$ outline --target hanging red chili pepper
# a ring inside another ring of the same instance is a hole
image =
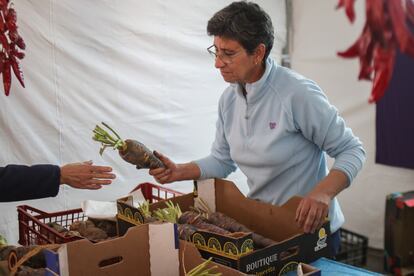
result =
[[[414,35],[410,31],[406,23],[407,17],[405,13],[404,9],[401,3],[401,0],[389,0],[389,5],[388,3],[390,18],[391,16],[391,21],[395,34],[396,39],[402,52],[409,54],[414,57]]]
[[[19,48],[23,50],[27,48],[26,47],[24,40],[23,41],[22,37],[18,36],[17,41],[16,39],[16,44]]]
[[[10,92],[11,82],[11,77],[10,62],[7,60],[3,65],[3,73],[2,71],[3,77],[3,82],[5,95],[8,96]]]
[[[15,75],[22,86],[25,87],[24,82],[24,77],[22,71],[21,71],[19,63],[17,59],[13,56],[12,55],[10,60],[11,66]]]
[[[7,53],[9,52],[9,42],[6,35],[4,33],[0,33],[0,42],[4,51]]]
[[[397,48],[402,52],[410,55],[414,57],[414,36],[407,24],[407,21],[414,25],[414,2],[411,0],[405,0],[405,10],[402,0],[366,0],[366,22],[362,33],[355,43],[345,51],[336,53],[340,56],[346,58],[353,58],[358,57],[360,61],[360,68],[358,79],[372,80],[372,74],[374,75],[373,80],[373,85],[369,101],[370,103],[377,102],[384,94],[391,79],[394,65]],[[337,7],[345,7],[347,15],[351,22],[353,21],[352,13],[354,1],[339,0]],[[352,7],[346,5],[352,5]]]
[[[377,47],[374,56],[374,67],[375,71],[373,83],[372,93],[369,99],[369,103],[373,103],[379,100],[383,96],[388,85],[391,79],[395,60],[395,48],[389,49],[385,49]]]
[[[345,7],[345,11],[348,18],[351,22],[354,22],[355,18],[354,3],[355,0],[339,0],[339,2],[336,8],[339,9],[337,8]]]
[[[4,64],[6,60],[6,57],[4,53],[2,52],[0,52],[0,74],[2,73],[4,68]]]
[[[15,10],[9,0],[0,0],[0,44],[1,48],[0,53],[0,73],[3,74],[3,84],[5,95],[8,96],[10,92],[11,84],[11,70],[13,70],[14,74],[22,86],[25,87],[23,74],[18,59],[24,59],[25,54],[17,49],[17,47],[23,50],[26,48],[25,42],[19,34],[17,24],[17,15]]]
[[[10,45],[11,51],[10,49],[11,56],[13,56],[21,60],[22,59],[26,56],[25,55],[23,52],[19,52],[19,51],[20,50],[16,49],[16,45],[15,43],[11,43]]]

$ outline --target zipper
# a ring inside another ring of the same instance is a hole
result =
[[[246,103],[245,116],[244,115],[246,130],[246,136],[249,137],[250,137],[250,125],[249,121],[250,123],[249,112],[249,105],[247,101],[247,98],[245,98]],[[247,143],[247,139],[245,142]]]

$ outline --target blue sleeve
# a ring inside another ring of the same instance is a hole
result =
[[[0,202],[18,201],[25,200],[56,196],[58,194],[60,182],[60,170],[59,166],[51,165],[36,165],[32,166],[16,165],[8,165],[5,167],[0,167]]]
[[[235,163],[232,159],[230,155],[230,147],[226,139],[224,129],[224,108],[223,97],[222,97],[219,104],[218,119],[216,123],[216,133],[215,140],[212,146],[210,155],[204,158],[194,161],[198,165],[200,169],[201,173],[200,179],[217,178],[224,178],[237,169],[237,167]]]
[[[296,93],[293,100],[292,114],[295,126],[303,135],[307,139],[314,143],[331,157],[335,159],[332,169],[336,169],[346,173],[350,184],[361,169],[365,159],[365,152],[359,139],[353,135],[352,130],[346,127],[344,120],[340,117],[336,108],[329,103],[325,95],[317,85],[311,81],[307,80],[301,83],[301,91],[305,87],[305,93]]]

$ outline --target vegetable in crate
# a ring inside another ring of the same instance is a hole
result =
[[[46,262],[44,252],[45,249],[53,250],[57,249],[61,245],[53,244],[46,244],[48,245],[26,246],[16,247],[12,247],[8,248],[8,252],[7,259],[8,270],[10,271],[9,275],[30,275],[34,276],[39,275],[45,275],[45,270]]]
[[[148,200],[145,200],[145,201],[139,204],[138,208],[141,212],[144,218],[144,223],[149,223],[158,221],[158,218],[152,216],[152,214],[149,207],[150,204]]]
[[[12,250],[16,249],[16,246],[10,245],[5,245],[0,248],[0,261],[4,261],[8,259],[7,258],[9,254]]]
[[[88,220],[86,221],[76,221],[72,224],[70,226],[70,230],[79,232],[80,236],[81,236],[89,240],[94,242],[98,242],[104,240],[108,238],[108,236],[105,231],[95,226],[95,225],[92,221]]]
[[[219,212],[207,213],[202,214],[192,211],[187,211],[180,217],[178,222],[185,226],[179,227],[180,238],[187,240],[187,237],[192,235],[194,233],[193,229],[185,225],[190,225],[198,229],[208,231],[214,233],[223,235],[231,237],[236,236],[240,233],[252,233],[252,238],[256,249],[264,248],[277,242],[262,236],[254,232],[242,224],[231,218]]]
[[[44,268],[37,268],[37,269],[26,266],[22,266],[18,269],[20,270],[14,275],[19,276],[42,276],[46,275],[46,269]]]
[[[208,267],[208,264],[212,261],[212,257],[210,257],[210,258],[202,263],[195,267],[191,270],[189,272],[185,272],[185,275],[188,276],[220,276],[223,274],[221,273],[214,273],[214,270],[218,268],[217,264],[211,267]]]
[[[108,237],[113,237],[117,236],[116,222],[114,221],[104,219],[100,219],[88,218],[88,220],[92,222],[95,226],[96,227],[104,231]]]
[[[185,240],[187,241],[191,241],[191,238],[193,234],[199,230],[199,229],[192,225],[188,224],[177,224],[179,239]]]
[[[233,233],[240,232],[251,232],[253,241],[254,241],[254,245],[257,249],[266,247],[276,243],[276,242],[268,238],[264,237],[259,234],[254,232],[250,229],[244,225],[240,223],[234,219],[220,212],[212,212],[207,205],[199,196],[196,200],[199,207],[197,208],[203,215],[208,222],[221,228],[229,231]]]
[[[7,246],[7,241],[4,237],[0,235],[0,248],[4,246]]]
[[[178,204],[175,206],[173,205],[175,204],[170,201],[168,201],[164,203],[168,206],[166,208],[158,209],[153,212],[153,217],[157,218],[159,220],[164,222],[177,223],[178,219],[182,216],[182,212]]]
[[[229,231],[212,224],[204,217],[199,213],[192,211],[186,211],[179,217],[178,222],[181,224],[188,224],[202,230],[209,231],[209,232],[224,235],[229,235],[232,233]]]
[[[252,232],[252,240],[253,238],[255,248],[264,248],[271,245],[276,243],[276,242],[268,238],[262,236],[254,232],[244,225],[238,222],[232,218],[222,213],[218,212],[213,212],[208,215],[208,221],[212,224],[227,230],[231,232]]]
[[[32,268],[42,268],[46,267],[46,260],[42,249],[38,249],[41,247],[36,245],[32,245],[30,246],[21,246],[13,248],[11,248],[8,254],[9,269],[11,269],[15,266],[18,261],[24,258],[24,260],[25,258],[24,265]],[[31,252],[35,252],[35,254],[33,253]]]
[[[94,134],[93,139],[101,143],[102,145],[100,152],[101,156],[106,147],[111,147],[118,150],[121,157],[126,161],[132,164],[136,165],[137,169],[145,168],[152,169],[163,167],[165,167],[163,163],[143,144],[135,140],[128,139],[124,141],[120,137],[113,129],[103,122],[102,121],[102,125],[111,131],[113,135],[110,134],[100,126],[96,125],[95,129],[93,131]]]

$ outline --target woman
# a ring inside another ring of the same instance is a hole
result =
[[[216,135],[210,155],[200,160],[183,164],[176,164],[166,157],[157,153],[167,168],[154,169],[149,171],[160,184],[181,180],[216,178],[224,178],[238,167],[247,176],[249,189],[248,197],[278,205],[282,204],[295,195],[301,195],[303,199],[297,209],[296,218],[298,224],[306,232],[313,232],[321,227],[328,215],[331,223],[331,234],[335,251],[339,250],[339,230],[345,219],[335,196],[350,185],[365,161],[365,154],[361,143],[345,125],[344,121],[316,83],[286,68],[279,66],[269,57],[274,37],[271,19],[257,4],[246,2],[234,2],[218,12],[209,20],[207,28],[208,34],[214,37],[214,44],[207,49],[215,58],[215,66],[220,72],[224,80],[231,84],[220,97]],[[336,160],[328,174],[325,152]]]

